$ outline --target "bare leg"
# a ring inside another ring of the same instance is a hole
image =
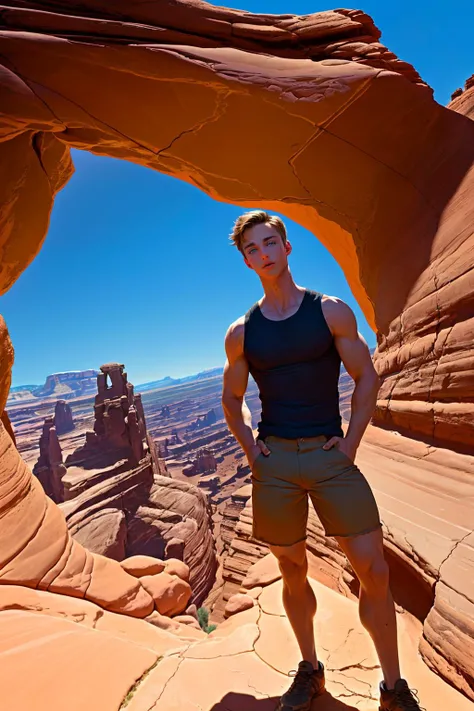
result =
[[[378,655],[384,676],[384,680],[387,688],[392,689],[400,675],[395,607],[389,586],[389,569],[384,557],[382,531],[379,529],[370,533],[352,537],[342,537],[336,538],[352,566],[360,582],[359,605],[359,613],[362,624],[371,636]]]
[[[277,557],[283,580],[283,604],[290,623],[296,637],[302,656],[303,660],[311,662],[314,668],[318,668],[318,662],[315,647],[313,621],[317,607],[316,599],[312,589],[307,579],[308,566],[305,540],[292,546],[270,546],[271,552]]]

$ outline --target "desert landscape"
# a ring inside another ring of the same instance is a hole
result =
[[[418,72],[380,43],[380,32],[368,15],[358,10],[336,10],[308,15],[257,15],[192,1],[115,3],[113,12],[94,0],[85,0],[78,12],[65,3],[13,3],[2,11],[0,152],[2,217],[0,287],[4,294],[34,259],[43,245],[54,197],[72,175],[71,146],[129,160],[191,182],[218,200],[278,210],[311,230],[336,258],[378,339],[373,360],[382,382],[376,409],[355,460],[373,488],[380,509],[405,673],[428,711],[471,709],[474,698],[474,351],[474,199],[474,79],[455,91],[449,107],[439,105]],[[44,383],[10,388],[14,350],[5,321],[0,316],[0,676],[4,708],[92,711],[271,711],[288,685],[288,672],[298,653],[282,606],[280,572],[267,547],[252,538],[251,471],[222,414],[222,367],[181,378],[141,384],[129,382],[125,362],[88,363],[89,370],[50,374]],[[314,702],[314,711],[377,710],[380,666],[357,612],[358,583],[348,562],[311,509],[308,532],[311,583],[321,605],[314,625],[327,675],[327,693]],[[345,372],[340,379],[341,412],[348,422],[353,382]],[[258,392],[251,381],[246,397],[255,427],[259,417]],[[267,169],[249,171],[257,147]],[[221,144],[220,151],[208,151],[210,137]],[[141,111],[130,111],[130,96]]]

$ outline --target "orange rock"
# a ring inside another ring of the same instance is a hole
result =
[[[189,583],[190,575],[190,570],[189,566],[182,561],[177,559],[171,559],[171,558],[165,561],[165,566],[164,571],[170,575],[175,575],[185,581]]]
[[[254,599],[250,595],[242,594],[234,594],[228,601],[225,607],[224,614],[225,617],[229,617],[237,613],[244,611],[253,607],[254,605]]]
[[[127,558],[119,563],[125,571],[133,576],[138,577],[157,574],[162,572],[165,568],[165,563],[159,559],[144,555],[137,555]]]
[[[186,612],[186,614],[191,616],[198,620],[197,610],[197,606],[194,604],[192,604],[188,606],[185,612]]]
[[[65,619],[18,610],[1,611],[0,660],[0,681],[2,685],[2,707],[19,711],[31,709],[54,711],[82,711],[96,708],[105,711],[116,711],[129,691],[146,671],[156,663],[159,655],[150,649],[133,643],[130,639],[120,639],[114,635],[88,628]],[[78,664],[71,663],[80,660]]]
[[[150,594],[154,601],[156,609],[160,614],[170,616],[179,614],[185,610],[191,596],[191,589],[188,583],[173,575],[163,572],[157,575],[142,576],[139,580],[144,589]]]
[[[173,618],[176,622],[178,622],[182,624],[188,625],[198,630],[202,629],[201,628],[198,621],[192,616],[191,615],[187,615],[183,614],[185,615],[178,615]]]
[[[154,610],[151,614],[147,616],[146,621],[159,629],[166,631],[175,635],[181,639],[186,640],[204,639],[207,635],[199,626],[199,631],[196,627],[189,625],[185,625],[177,620],[176,618],[170,618],[164,615],[161,615],[158,611]]]
[[[281,574],[276,557],[269,552],[265,557],[253,564],[249,569],[246,576],[242,582],[242,587],[250,589],[256,587],[262,587],[270,584],[281,578]]]
[[[14,350],[11,342],[6,324],[2,316],[0,314],[0,400],[0,415],[4,412],[11,384],[11,374],[14,358]]]
[[[4,410],[0,417],[1,420],[7,432],[15,445],[16,445],[16,439],[14,431],[13,426],[9,418],[8,414],[6,410]]]
[[[306,16],[261,16],[184,0],[176,3],[115,2],[113,14],[95,0],[85,0],[80,15],[71,15],[63,2],[48,14],[25,6],[3,9],[1,92],[5,109],[0,119],[1,291],[6,292],[39,251],[47,230],[53,199],[72,173],[70,146],[140,163],[200,186],[210,197],[240,204],[278,210],[314,232],[338,261],[370,324],[377,330],[378,347],[374,359],[383,383],[374,420],[378,426],[471,456],[474,451],[472,412],[474,401],[474,233],[474,135],[472,83],[445,108],[437,104],[415,70],[380,44],[380,33],[366,13],[344,9]],[[1,425],[0,430],[0,579],[90,598],[127,614],[146,615],[153,600],[121,567],[108,566],[70,541],[57,514],[45,501]],[[418,482],[431,513],[410,497],[403,500],[407,524],[398,510],[399,491],[380,492],[385,501],[387,546],[398,559],[415,566],[427,589],[436,587],[434,608],[425,629],[433,664],[444,676],[449,666],[472,691],[474,672],[473,636],[465,619],[472,619],[473,600],[465,594],[471,563],[472,527],[439,515],[448,497],[437,499],[429,469]],[[199,521],[186,515],[198,498],[183,489],[183,518],[166,532],[198,550],[194,586],[200,600],[216,568],[208,526],[204,498],[200,498]],[[250,539],[251,506],[242,511],[228,569],[230,581],[238,590],[250,562],[265,550]],[[352,575],[332,542],[326,542],[314,518],[309,525],[313,549],[329,561],[322,573],[342,588],[349,586]],[[8,393],[13,352],[3,322],[0,326],[0,416]],[[187,705],[202,672],[185,659],[181,705]],[[442,532],[434,536],[425,524],[429,517],[441,519]],[[446,468],[438,492],[451,487],[451,473]],[[162,698],[171,700],[177,675]],[[464,501],[457,488],[455,499],[461,513]],[[164,509],[175,493],[165,489]]]
[[[55,504],[45,496],[44,491],[23,462],[10,437],[0,422],[0,515],[3,534],[0,538],[0,583],[11,583],[50,590],[88,599],[108,609],[143,618],[153,610],[153,600],[137,579],[127,574],[117,562],[89,553],[70,538],[63,515]]]
[[[7,610],[19,610],[67,620],[91,629],[99,630],[120,638],[151,649],[161,656],[171,650],[175,650],[179,644],[173,631],[178,634],[181,630],[180,625],[176,625],[174,630],[159,629],[159,625],[153,625],[146,621],[121,614],[117,614],[103,610],[97,605],[86,600],[31,589],[14,585],[0,585],[0,611]]]

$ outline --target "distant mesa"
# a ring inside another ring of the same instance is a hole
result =
[[[83,395],[93,394],[96,389],[96,379],[99,371],[92,369],[69,371],[48,375],[44,385],[30,384],[17,386],[10,388],[7,407],[25,402],[52,397],[60,397],[64,399],[71,399]],[[214,377],[222,375],[223,367],[217,367],[179,378],[174,378],[167,376],[159,380],[148,382],[135,387],[136,392],[143,392]],[[114,364],[108,363],[102,367],[108,367]]]
[[[37,399],[52,398],[72,399],[84,395],[92,394],[96,388],[96,378],[98,374],[97,370],[90,369],[86,370],[62,372],[48,375],[43,386],[33,385],[27,385],[11,388],[7,402],[7,407],[17,404]]]
[[[202,380],[215,377],[223,374],[223,367],[216,367],[211,369],[205,370],[191,375],[176,379],[168,376],[159,380],[149,382],[135,386],[138,392],[143,392],[156,389],[160,389],[188,382],[192,382],[198,380]]]

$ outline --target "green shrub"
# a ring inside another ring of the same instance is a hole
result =
[[[212,632],[212,631],[216,629],[216,625],[209,625],[209,611],[204,607],[200,607],[197,611],[197,615],[200,627],[203,631],[208,634]]]

